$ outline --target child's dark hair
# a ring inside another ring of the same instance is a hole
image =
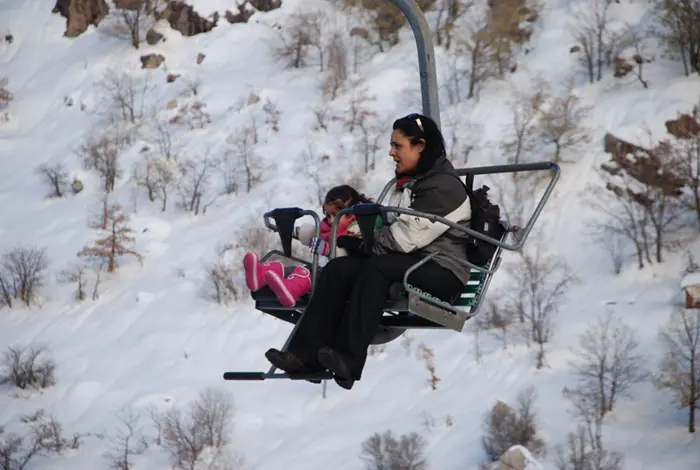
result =
[[[416,173],[423,173],[429,170],[440,157],[446,156],[445,145],[443,135],[434,120],[427,116],[417,113],[413,113],[398,119],[393,124],[393,130],[399,130],[408,138],[414,146],[422,140],[426,143],[416,169]]]
[[[341,201],[347,205],[344,207],[349,207],[361,203],[371,203],[372,200],[349,185],[340,185],[330,189],[326,195],[324,201],[324,205],[328,204],[332,202]]]

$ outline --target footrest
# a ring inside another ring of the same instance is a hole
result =
[[[271,379],[309,380],[328,380],[333,378],[333,373],[329,371],[310,374],[296,374],[278,373],[256,372],[225,372],[223,375],[224,380],[235,381],[261,381]]]

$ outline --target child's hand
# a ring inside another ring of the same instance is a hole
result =
[[[330,250],[330,245],[326,241],[321,238],[312,237],[308,244],[310,252],[318,254],[322,256],[326,256]]]

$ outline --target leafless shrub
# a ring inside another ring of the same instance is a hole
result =
[[[614,31],[610,26],[610,7],[615,0],[582,0],[577,3],[578,8],[575,15],[576,21],[572,26],[573,39],[580,50],[580,61],[587,71],[590,83],[601,80],[604,67],[611,65],[619,50],[621,42],[625,39],[625,33]]]
[[[331,34],[327,46],[327,53],[328,65],[323,83],[323,94],[326,99],[333,100],[337,98],[339,91],[348,77],[348,48],[343,29],[338,29]]]
[[[231,397],[224,392],[209,388],[201,392],[198,398],[189,405],[188,409],[184,412],[177,408],[170,408],[163,417],[163,445],[170,455],[175,468],[193,470],[207,449],[224,450],[229,444],[229,426],[233,419],[234,405]]]
[[[231,149],[238,163],[242,167],[245,180],[246,192],[250,192],[256,184],[261,182],[264,168],[262,160],[259,154],[254,150],[258,140],[258,128],[254,120],[249,124],[226,138],[226,143],[231,146]]]
[[[674,399],[680,407],[688,408],[688,432],[695,433],[695,410],[700,407],[700,353],[700,309],[686,309],[679,306],[671,315],[665,328],[659,333],[659,338],[665,350],[665,354],[653,379],[655,386],[659,389],[669,389],[674,395]]]
[[[231,301],[238,301],[241,293],[241,286],[235,281],[240,268],[235,268],[227,260],[226,254],[234,248],[233,244],[228,244],[217,247],[216,251],[217,257],[216,261],[206,264],[205,267],[209,288],[206,292],[206,297],[215,301],[219,304],[227,304]],[[235,261],[239,261],[238,257]],[[236,263],[240,266],[240,262]]]
[[[468,13],[476,3],[475,0],[445,0],[438,3],[435,32],[437,46],[444,46],[447,51],[451,48],[452,41],[457,29],[456,27],[460,19]]]
[[[9,91],[7,87],[9,83],[7,77],[0,77],[0,111],[5,110],[9,105],[9,104],[13,99],[13,94]]]
[[[590,107],[583,106],[577,96],[569,92],[565,97],[553,97],[547,100],[546,104],[542,107],[539,122],[540,135],[545,144],[554,145],[554,162],[562,162],[562,152],[571,151],[577,149],[579,145],[590,142],[591,137],[583,122],[586,116],[590,111]]]
[[[87,266],[82,263],[76,263],[70,267],[61,271],[57,276],[58,283],[76,283],[76,289],[75,296],[78,301],[83,301],[86,297],[86,289],[88,280],[87,277]]]
[[[321,155],[312,141],[308,141],[306,147],[300,156],[299,169],[303,175],[310,179],[313,183],[314,195],[319,206],[323,205],[325,195],[332,186],[324,176],[323,167],[329,163],[330,156],[326,155]]]
[[[494,65],[492,59],[493,41],[491,37],[483,32],[487,29],[488,19],[488,12],[484,10],[475,12],[465,19],[463,27],[453,30],[455,47],[448,52],[450,58],[448,62],[448,94],[453,102],[459,102],[462,98],[462,80],[466,80],[466,99],[477,98],[482,84],[490,77],[497,75],[497,69]]]
[[[612,410],[618,397],[629,393],[630,388],[635,384],[646,380],[647,376],[644,365],[644,358],[636,353],[638,344],[635,338],[635,332],[610,311],[603,316],[598,318],[579,338],[579,348],[575,351],[577,358],[573,365],[575,369],[575,374],[579,380],[578,389],[580,393],[594,393],[599,406],[601,417]]]
[[[167,160],[170,160],[174,157],[173,150],[172,133],[169,125],[154,116],[156,136],[156,140],[160,155]]]
[[[110,194],[114,189],[117,178],[121,177],[122,173],[118,160],[119,160],[120,151],[118,143],[106,132],[90,132],[80,146],[78,152],[80,158],[82,159],[83,167],[88,170],[94,170],[100,176],[105,192]]]
[[[53,198],[51,197],[62,198],[65,188],[68,184],[68,173],[64,164],[60,163],[53,164],[43,163],[36,167],[35,171],[51,189],[51,192],[48,197]]]
[[[0,378],[0,383],[11,383],[21,389],[43,389],[55,385],[55,373],[56,365],[51,357],[47,348],[43,346],[31,345],[27,347],[15,346],[10,347],[3,355],[2,365],[5,370]]]
[[[172,167],[166,159],[158,157],[146,157],[145,159],[135,164],[132,171],[132,176],[137,185],[146,189],[149,201],[154,202],[159,199],[161,200],[161,212],[166,211],[168,193],[174,181],[174,177]]]
[[[620,274],[621,272],[625,256],[624,255],[624,244],[622,235],[610,229],[606,229],[601,232],[596,232],[594,239],[598,242],[603,245],[611,260],[614,274]]]
[[[178,169],[180,173],[180,178],[178,179],[177,186],[181,199],[181,206],[198,216],[202,204],[202,200],[205,196],[209,187],[210,175],[211,170],[215,164],[207,154],[201,159],[196,159],[192,158],[179,162]]]
[[[390,429],[382,433],[375,433],[363,442],[360,458],[365,464],[365,470],[427,470],[428,462],[425,456],[425,448],[427,443],[422,436],[414,432],[402,435],[397,439]]]
[[[536,132],[538,120],[541,110],[546,98],[544,91],[544,83],[537,84],[538,89],[531,95],[519,90],[514,90],[514,99],[510,104],[512,111],[512,118],[510,126],[505,129],[507,133],[507,138],[502,141],[502,149],[506,154],[509,162],[514,163],[518,163],[529,158],[536,145]]]
[[[679,0],[675,1],[661,0],[652,0],[652,11],[657,27],[655,33],[663,42],[668,52],[673,56],[679,57],[683,64],[685,75],[689,76],[691,72],[700,72],[700,44],[697,33],[697,26],[700,22],[700,4],[693,0]]]
[[[205,109],[207,104],[197,100],[190,103],[183,103],[178,109],[173,117],[169,119],[169,124],[174,125],[184,125],[188,130],[201,129],[212,122],[210,114]]]
[[[537,369],[544,367],[545,361],[545,346],[549,341],[553,332],[554,319],[561,301],[568,288],[575,279],[565,262],[553,255],[543,253],[539,243],[533,252],[529,253],[525,251],[519,252],[519,261],[510,269],[510,274],[515,283],[515,294],[514,303],[520,316],[528,321],[528,338],[538,346],[537,357]]]
[[[98,88],[105,92],[109,100],[110,110],[118,113],[120,119],[135,124],[144,116],[145,98],[152,89],[149,80],[150,75],[147,75],[145,80],[140,84],[134,76],[126,72],[120,71],[116,69],[109,69],[98,83]]]
[[[80,434],[75,434],[72,439],[67,439],[62,436],[62,426],[53,416],[40,409],[34,413],[20,416],[20,421],[29,426],[29,432],[25,437],[7,431],[0,425],[0,470],[24,470],[33,458],[41,455],[52,454],[59,454],[66,448],[78,449],[80,442]]]
[[[132,410],[123,410],[118,413],[118,417],[120,421],[120,426],[115,435],[109,437],[111,444],[111,448],[103,455],[107,462],[108,468],[116,470],[131,470],[134,468],[132,459],[134,455],[140,455],[146,450],[147,446],[144,440],[141,427],[138,424],[139,414]]]
[[[44,280],[44,272],[48,265],[48,260],[45,249],[32,246],[20,245],[4,253],[0,264],[0,306],[13,307],[13,300],[18,300],[29,306],[35,301]]]
[[[281,44],[274,51],[277,57],[288,62],[290,68],[303,68],[309,64],[310,51],[316,49],[318,53],[318,60],[320,72],[324,70],[324,55],[323,32],[324,22],[328,20],[320,11],[296,11],[286,19],[284,27],[279,27],[278,31],[280,36]]]
[[[557,470],[622,470],[623,459],[621,454],[609,451],[593,444],[587,431],[585,426],[579,425],[576,432],[567,434],[567,446],[558,446],[557,451]]]
[[[280,132],[280,119],[282,114],[277,105],[277,104],[268,98],[267,98],[263,105],[263,111],[265,115],[265,121],[268,126],[275,132]]]
[[[537,418],[534,407],[537,396],[534,387],[528,387],[519,393],[517,397],[517,408],[513,409],[504,402],[498,402],[484,419],[484,430],[485,434],[482,438],[482,445],[487,455],[491,461],[496,461],[511,447],[515,445],[521,445],[525,447],[535,456],[544,456],[546,451],[545,442],[539,437]]]
[[[511,303],[507,301],[491,299],[487,301],[483,312],[477,316],[476,321],[482,330],[490,330],[492,334],[500,340],[504,349],[508,346],[509,333],[516,314]],[[495,298],[499,298],[497,295]]]
[[[367,85],[356,76],[348,80],[347,88],[349,96],[348,101],[349,105],[345,119],[345,127],[349,133],[353,133],[368,113],[370,114],[373,112],[369,105],[376,97],[370,94]]]

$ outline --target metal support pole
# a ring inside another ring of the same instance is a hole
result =
[[[399,8],[406,18],[413,32],[417,48],[422,98],[423,114],[432,118],[440,128],[440,115],[438,97],[438,89],[434,48],[430,28],[424,15],[414,0],[390,0],[393,4]]]

